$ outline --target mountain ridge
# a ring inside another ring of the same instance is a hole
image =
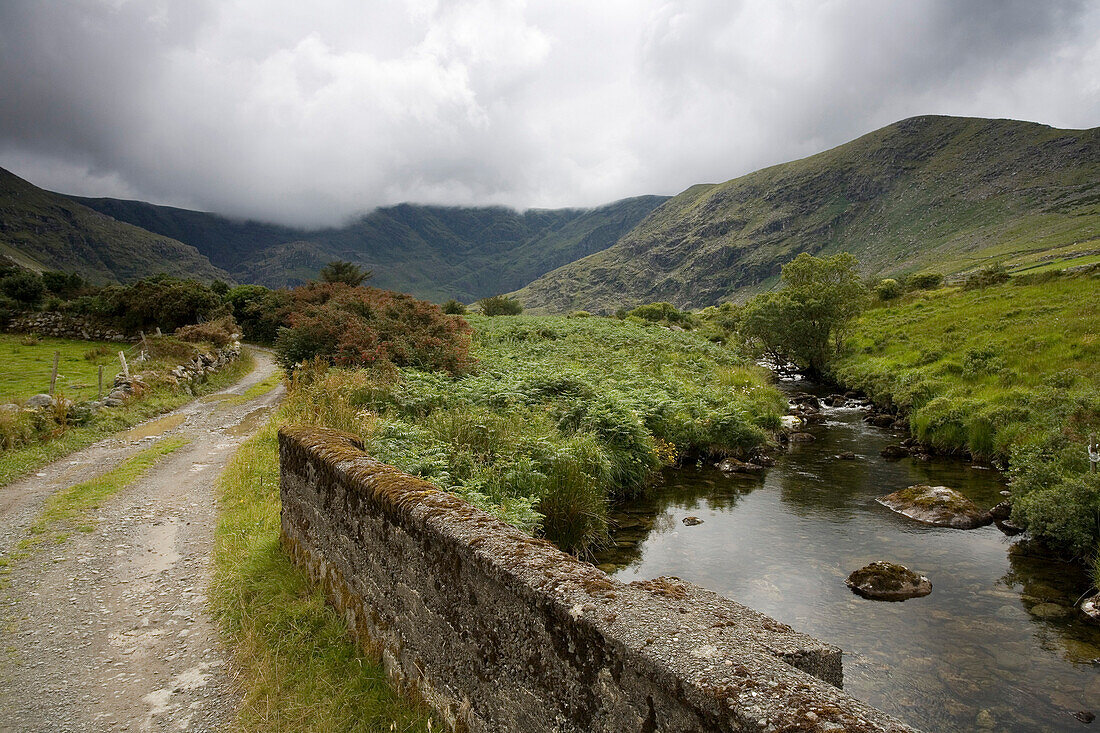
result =
[[[1029,122],[922,115],[903,120],[807,158],[771,166],[722,183],[694,185],[663,204],[613,246],[550,272],[513,294],[536,312],[566,312],[575,308],[605,313],[644,302],[669,301],[680,307],[699,308],[726,300],[738,300],[775,285],[781,265],[801,252],[826,254],[851,250],[869,275],[898,275],[933,266],[949,275],[996,262],[1024,265],[1040,256],[1071,256],[1100,244],[1100,128],[1064,130]]]
[[[79,273],[90,281],[99,284],[126,282],[162,272],[178,277],[193,277],[207,282],[228,277],[227,273],[214,265],[194,248],[181,242],[114,219],[62,196],[39,188],[0,167],[0,254],[22,266],[35,271],[54,270]]]
[[[439,301],[453,297],[466,302],[518,288],[557,267],[610,246],[668,197],[636,196],[589,209],[529,209],[522,212],[498,206],[471,207],[407,204],[378,208],[339,227],[306,230],[253,221],[237,221],[220,215],[117,199],[73,197],[77,201],[109,216],[189,243],[237,280],[275,287],[296,285],[316,276],[322,266],[333,259],[349,260],[374,271],[372,284]]]

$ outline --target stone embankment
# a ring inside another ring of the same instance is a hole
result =
[[[89,340],[110,341],[135,341],[135,338],[124,333],[115,327],[100,322],[90,317],[73,315],[57,312],[47,311],[23,314],[10,319],[6,325],[4,330],[20,333],[33,333],[44,336]]]
[[[326,429],[284,427],[280,432],[282,539],[285,548],[322,588],[364,647],[380,655],[392,677],[416,690],[455,730],[472,731],[850,731],[910,731],[909,727],[841,692],[841,651],[748,608],[675,577],[626,584],[420,480],[370,458],[353,436]]]
[[[242,347],[238,341],[212,352],[198,351],[192,359],[171,369],[163,379],[171,385],[182,385],[186,391],[191,392],[191,386],[240,357]],[[147,378],[138,372],[128,376],[121,373],[114,378],[111,392],[99,399],[76,403],[66,399],[66,405],[69,419],[80,423],[91,414],[102,409],[122,406],[126,401],[148,389]],[[24,402],[23,409],[35,409],[54,408],[59,398],[43,393],[34,395]],[[18,411],[19,405],[0,405],[0,410]],[[139,360],[134,366],[141,366]]]

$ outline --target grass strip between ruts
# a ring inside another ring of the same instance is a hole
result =
[[[47,542],[57,544],[65,541],[73,531],[93,532],[97,523],[90,513],[109,499],[141,478],[163,458],[191,441],[182,437],[173,437],[159,441],[127,459],[110,471],[60,490],[48,497],[41,511],[29,528],[28,535],[16,545],[16,550],[5,558],[0,558],[0,587],[6,586],[5,579],[13,563],[25,558],[37,548]]]

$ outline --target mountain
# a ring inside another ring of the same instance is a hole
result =
[[[129,201],[72,197],[76,201],[112,217],[188,243],[240,282],[253,282],[275,287],[299,284],[315,276],[325,263],[341,258],[374,270],[372,284],[439,301],[453,297],[465,302],[519,288],[550,270],[609,247],[668,198],[642,195],[593,209],[528,210],[523,213],[501,207],[448,207],[405,204],[378,209],[339,228],[307,230],[249,221],[236,221],[219,215]]]
[[[0,254],[23,266],[36,271],[51,270],[78,272],[90,281],[99,284],[126,282],[161,272],[182,277],[191,277],[208,282],[217,279],[228,279],[227,273],[216,267],[194,248],[178,241],[111,218],[60,195],[44,191],[0,167]]]
[[[663,204],[613,246],[548,273],[515,293],[529,310],[555,312],[583,309],[603,313],[645,302],[669,301],[682,308],[697,308],[728,300],[739,300],[776,284],[781,266],[801,252],[826,255],[845,250],[856,255],[868,275],[893,276],[930,268],[950,276],[996,262],[1020,269],[1056,261],[1071,263],[1100,253],[1100,129],[1066,130],[1020,121],[924,116],[898,122],[828,151],[800,160],[774,166],[719,184],[695,185]]]

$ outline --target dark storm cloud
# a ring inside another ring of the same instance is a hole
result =
[[[410,0],[404,3],[153,0],[10,0],[0,5],[0,164],[46,187],[86,194],[127,196],[293,223],[329,223],[377,205],[405,200],[531,206],[591,205],[638,193],[673,193],[697,181],[727,179],[758,167],[816,152],[903,117],[928,113],[1025,118],[1059,126],[1094,127],[1100,114],[1100,14],[1090,3],[987,0],[968,2],[709,2],[565,1],[540,3]]]

